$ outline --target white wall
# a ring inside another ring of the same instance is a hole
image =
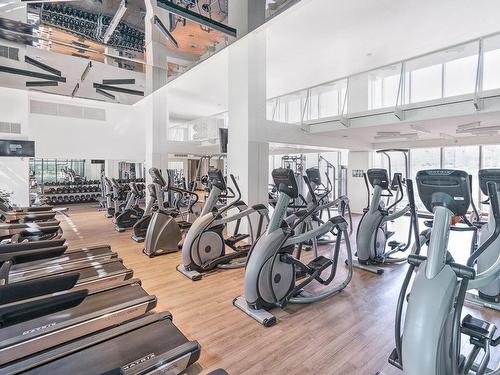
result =
[[[10,138],[30,139],[36,142],[36,157],[46,158],[103,159],[144,160],[145,148],[144,122],[137,116],[133,106],[78,99],[28,91],[4,88],[0,88],[0,121],[17,122],[22,123],[22,135],[11,136]],[[55,103],[60,103],[106,109],[106,121],[89,120],[29,113],[29,105],[30,99]],[[0,133],[0,139],[5,135]]]

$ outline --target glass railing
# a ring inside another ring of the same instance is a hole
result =
[[[219,128],[227,128],[228,122],[228,116],[227,112],[219,114],[188,121],[172,121],[169,125],[167,135],[168,141],[197,142],[204,142],[213,144],[217,144],[219,141]]]
[[[380,113],[393,112],[399,109],[418,107],[424,103],[442,100],[453,102],[455,100],[472,100],[476,103],[480,98],[492,95],[491,90],[500,90],[500,34],[495,34],[420,56],[340,79],[269,99],[267,103],[267,120],[293,124],[305,124]]]

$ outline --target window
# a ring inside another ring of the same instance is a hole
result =
[[[371,110],[395,106],[396,104],[399,87],[401,64],[382,69],[375,72],[375,74],[370,74],[368,80],[368,110]],[[396,74],[393,72],[399,72]]]
[[[300,97],[296,98],[288,101],[288,108],[287,113],[288,117],[286,122],[291,123],[299,123],[301,120],[301,101]]]
[[[489,90],[496,89],[500,88],[500,49],[484,52],[483,80],[483,90]]]
[[[463,170],[472,175],[472,198],[476,204],[478,203],[479,195],[478,173],[479,167],[479,146],[460,146],[458,147],[447,147],[443,149],[443,168]]]
[[[411,71],[411,82],[410,97],[411,103],[415,103],[425,101],[437,99],[442,97],[442,64],[434,65],[418,69]]]
[[[421,170],[432,169],[439,169],[441,166],[441,152],[440,148],[422,148],[420,149],[412,149],[410,152],[410,175],[413,181],[415,181],[417,173]],[[415,202],[418,210],[421,211],[426,211],[426,210],[419,197],[417,189],[415,182],[413,186],[414,188]]]
[[[336,116],[339,114],[339,92],[336,90],[326,91],[321,93],[319,97],[319,114],[320,118]]]
[[[444,96],[452,96],[473,93],[475,90],[476,75],[477,67],[477,55],[471,56],[447,62],[444,66]]]
[[[483,57],[483,80],[482,85],[484,90],[500,89],[500,35],[496,35],[489,38],[484,39],[483,44],[483,48],[484,52]]]

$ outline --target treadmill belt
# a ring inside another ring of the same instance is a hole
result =
[[[159,313],[152,315],[148,315],[92,336],[76,340],[68,344],[39,354],[0,369],[0,373],[16,374],[20,373],[62,375],[70,374],[89,375],[108,373],[116,373],[133,374],[144,373],[145,369],[155,368],[159,364],[167,365],[172,371],[163,373],[178,373],[199,359],[200,347],[198,343],[189,341],[172,322],[168,313]]]

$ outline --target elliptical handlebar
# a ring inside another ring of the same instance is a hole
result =
[[[237,196],[235,202],[239,202],[241,200],[242,196],[241,191],[239,187],[233,174],[230,174],[231,182],[232,180],[233,185],[235,188],[237,192]],[[233,203],[234,205],[234,202]]]
[[[404,196],[402,180],[400,175],[395,173],[398,185],[399,196],[394,202],[394,203],[387,207],[386,210],[389,211],[403,200]]]
[[[305,182],[309,192],[312,198],[313,203],[316,207],[319,203],[318,202],[318,200],[310,183],[310,181],[308,177],[307,176],[303,176],[303,179]]]

